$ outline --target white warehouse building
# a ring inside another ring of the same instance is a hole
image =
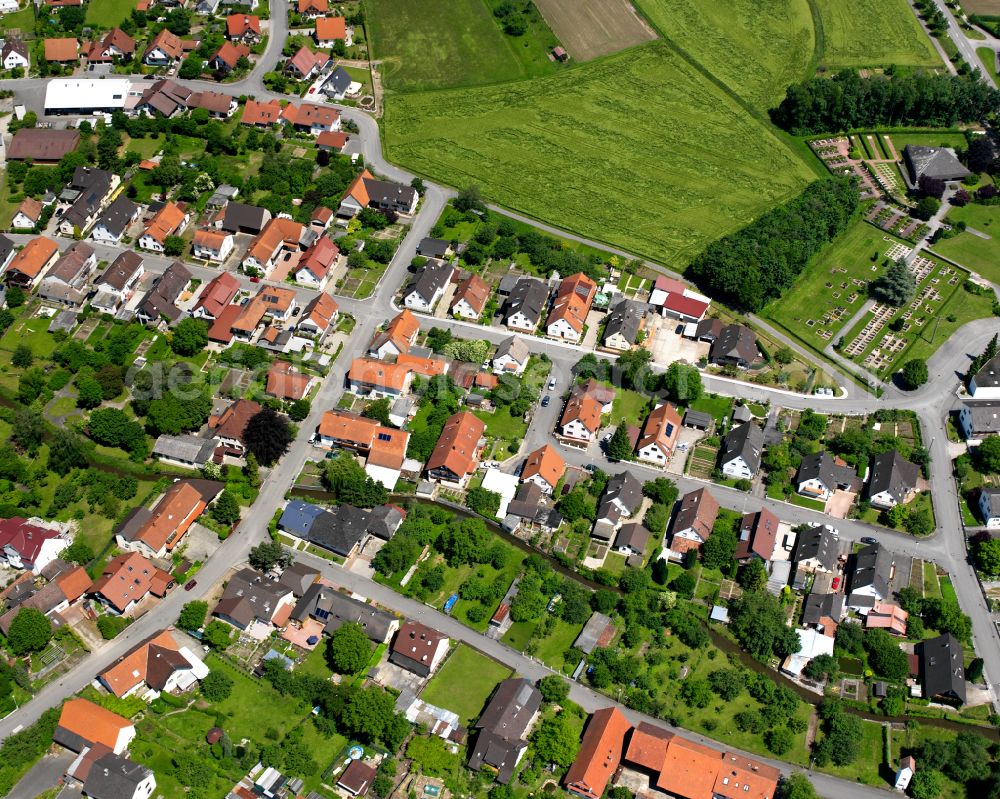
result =
[[[49,80],[46,89],[44,111],[46,115],[63,114],[85,115],[97,112],[111,112],[124,109],[132,86],[131,81],[123,78],[102,78],[98,79],[69,78]]]

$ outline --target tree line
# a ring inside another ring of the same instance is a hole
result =
[[[711,244],[693,261],[686,274],[708,295],[732,307],[751,312],[759,311],[771,300],[779,298],[806,266],[814,254],[844,230],[858,207],[858,193],[852,178],[832,178],[812,183],[797,197],[770,211],[744,228]]]
[[[949,127],[958,123],[979,121],[995,113],[1000,106],[1000,92],[972,75],[931,74],[919,72],[910,75],[889,77],[881,75],[863,78],[855,71],[844,69],[831,78],[813,78],[788,87],[784,100],[770,112],[772,121],[784,130],[801,135],[885,126],[908,126]]]

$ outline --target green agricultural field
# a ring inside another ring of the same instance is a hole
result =
[[[478,717],[497,685],[512,674],[510,669],[463,644],[459,644],[427,685],[421,697],[424,701],[454,711],[466,725]]]
[[[87,24],[97,26],[101,28],[113,28],[130,16],[135,7],[135,2],[131,0],[90,0],[87,6],[86,16],[85,20]]]
[[[562,66],[551,62],[542,46],[535,46],[536,36],[515,39],[505,35],[484,0],[455,0],[445,3],[434,0],[365,0],[369,40],[374,57],[380,61],[383,79],[387,90],[407,92],[517,80],[553,71]]]
[[[957,262],[992,282],[1000,282],[1000,206],[989,206],[970,204],[962,208],[953,208],[949,211],[948,220],[952,223],[963,222],[977,233],[968,231],[962,232],[952,238],[944,239],[930,246],[933,251]]]
[[[730,0],[724,3],[713,0],[638,0],[637,4],[661,34],[687,52],[740,97],[761,109],[769,108],[783,98],[787,86],[804,79],[814,52],[814,32],[808,0]]]
[[[852,281],[856,279],[867,282],[877,275],[871,267],[880,265],[893,241],[887,240],[886,234],[858,217],[840,237],[826,247],[814,260],[785,295],[765,309],[764,315],[813,349],[821,351],[836,340],[845,324],[863,305],[866,299],[865,287],[856,286]],[[824,315],[835,311],[838,307],[846,309],[839,320],[824,324]],[[847,302],[853,292],[858,295],[853,302]],[[824,338],[820,333],[828,333],[831,338]],[[846,281],[848,288],[841,287]],[[815,324],[807,324],[811,319]],[[877,251],[878,257],[872,260]]]
[[[828,68],[881,66],[891,64],[916,67],[943,67],[942,62],[906,0],[814,0],[822,27],[824,49],[820,56],[820,63]]]
[[[490,200],[566,229],[681,267],[711,241],[738,228],[766,210],[800,192],[813,175],[810,169],[774,134],[667,44],[656,42],[531,82],[394,97],[387,105],[385,120],[386,151],[393,161],[454,186],[477,183]]]

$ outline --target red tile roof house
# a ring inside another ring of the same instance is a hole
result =
[[[126,751],[136,734],[135,728],[130,721],[88,700],[80,698],[71,698],[63,705],[58,723],[53,735],[53,741],[77,753],[95,746],[103,746],[116,754],[121,754]]]
[[[0,520],[0,552],[11,568],[29,570],[37,575],[71,543],[57,524],[37,519],[26,519],[19,516]]]
[[[737,561],[746,562],[756,557],[768,564],[772,557],[778,533],[780,520],[766,508],[759,511],[745,514],[742,519],[738,532],[738,543],[734,556]]]
[[[183,46],[180,38],[164,28],[152,39],[144,52],[142,60],[148,66],[171,66],[183,56]]]
[[[577,343],[583,338],[586,319],[597,291],[596,283],[580,272],[561,281],[550,313],[546,321],[546,332],[548,336]]]
[[[478,467],[482,439],[485,431],[485,424],[470,412],[458,412],[447,420],[440,437],[426,465],[426,469],[429,477],[442,483],[464,488]]]
[[[41,202],[27,196],[20,204],[11,222],[10,226],[12,230],[30,230],[34,228],[42,216],[43,206]]]
[[[350,138],[348,134],[340,130],[335,132],[321,132],[317,138],[316,144],[318,149],[337,152],[341,152],[346,145]]]
[[[35,288],[45,275],[47,271],[59,257],[59,248],[54,242],[43,235],[31,240],[16,254],[3,274],[3,278],[6,283],[18,285],[24,288],[31,289]]]
[[[316,19],[314,37],[318,47],[325,49],[333,48],[337,41],[343,41],[345,45],[349,47],[353,44],[353,28],[347,27],[345,17],[325,17]]]
[[[457,317],[473,321],[477,321],[483,312],[492,292],[492,286],[476,274],[472,273],[458,285],[450,307],[450,312]]]
[[[100,39],[91,44],[86,56],[89,63],[109,63],[118,58],[134,56],[136,46],[135,40],[119,28],[115,28]]]
[[[539,486],[546,494],[552,494],[556,486],[565,473],[566,469],[565,461],[553,446],[546,444],[528,455],[522,469],[521,476],[522,482],[532,482]]]
[[[217,440],[224,449],[225,454],[236,457],[242,457],[246,450],[243,440],[243,433],[247,423],[251,418],[262,410],[262,406],[252,400],[240,399],[231,404],[219,414],[210,416],[208,426],[213,432],[213,438]]]
[[[300,16],[312,19],[326,14],[329,9],[329,5],[328,0],[297,0],[297,11]]]
[[[353,359],[348,375],[348,382],[350,391],[361,396],[398,398],[408,393],[412,382],[413,372],[408,366],[365,358]]]
[[[339,111],[335,108],[313,104],[304,103],[299,106],[289,103],[282,111],[282,118],[296,129],[317,136],[322,133],[340,131],[342,123]]]
[[[261,27],[260,20],[257,16],[238,13],[227,16],[227,38],[233,41],[239,41],[248,44],[253,44],[261,41]]]
[[[49,62],[66,64],[79,62],[79,43],[77,39],[73,38],[46,38],[44,41],[44,54],[45,60]]]
[[[568,791],[586,799],[600,799],[621,762],[625,749],[625,739],[633,727],[616,706],[595,711],[587,724],[576,759],[565,774],[564,785]]]
[[[681,561],[688,550],[699,548],[710,536],[719,512],[719,504],[706,488],[702,488],[687,494],[682,498],[679,510],[673,524],[670,546],[666,553],[669,560]]]
[[[113,612],[119,614],[127,614],[149,594],[162,598],[174,584],[174,579],[170,574],[154,566],[150,560],[135,552],[120,555],[112,558],[104,568],[102,576],[91,585],[90,592]]]
[[[240,58],[249,58],[250,54],[250,48],[244,44],[237,44],[228,41],[223,43],[209,59],[209,65],[213,70],[225,73],[231,72],[237,67]]]
[[[559,423],[560,435],[564,442],[576,446],[585,446],[594,440],[601,425],[602,414],[610,413],[615,395],[614,389],[606,387],[593,380],[574,386]]]
[[[637,456],[639,460],[662,467],[666,466],[672,455],[681,426],[681,418],[675,407],[669,403],[664,403],[655,408],[649,415],[643,427],[642,436],[637,445]]]
[[[165,250],[165,242],[168,237],[180,234],[189,222],[190,216],[183,207],[172,202],[166,202],[146,224],[143,234],[138,238],[138,247],[162,254]]]
[[[285,217],[273,217],[258,236],[252,241],[242,262],[242,267],[258,269],[266,275],[275,267],[280,257],[285,254],[298,252],[302,236],[305,229],[302,224]]]
[[[285,70],[303,81],[319,74],[332,61],[326,53],[314,53],[307,46],[303,46],[290,58],[286,61]]]
[[[339,262],[340,250],[332,240],[325,236],[321,236],[305,251],[299,261],[298,268],[294,276],[297,284],[320,291],[325,287],[330,271]]]
[[[286,401],[295,401],[305,398],[316,384],[317,378],[299,372],[288,362],[279,360],[272,363],[266,377],[266,393]]]
[[[200,229],[194,234],[192,253],[194,257],[222,264],[235,249],[235,239],[233,235],[224,231],[209,229]]]
[[[240,284],[236,277],[228,272],[222,272],[204,287],[192,313],[193,317],[209,320],[215,320],[223,310],[233,302],[240,289]]]
[[[206,480],[179,480],[171,485],[152,509],[142,507],[136,510],[116,532],[116,542],[123,550],[139,553],[150,558],[163,558],[173,551],[182,540],[188,530],[210,503],[222,491],[223,484]]]
[[[188,689],[208,674],[208,669],[200,659],[188,648],[179,644],[170,630],[161,630],[142,641],[116,660],[113,664],[97,675],[98,681],[114,696],[121,698],[137,694],[148,700],[155,698],[162,692],[172,693]]]
[[[260,128],[268,128],[280,121],[282,109],[280,104],[276,99],[265,103],[247,99],[241,119],[241,125]]]
[[[305,308],[296,327],[298,333],[312,336],[322,341],[330,330],[337,322],[339,318],[339,306],[328,294],[320,293]]]
[[[384,359],[407,353],[414,344],[420,329],[419,324],[414,315],[407,309],[403,309],[390,323],[385,331],[376,333],[369,347],[368,354],[373,357]]]

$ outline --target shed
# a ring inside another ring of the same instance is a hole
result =
[[[603,648],[609,645],[614,636],[616,629],[607,615],[595,612],[586,623],[572,646],[588,655],[598,648]]]
[[[696,411],[688,409],[685,413],[683,420],[684,426],[706,431],[711,429],[714,421],[713,417],[709,414],[705,412]]]

